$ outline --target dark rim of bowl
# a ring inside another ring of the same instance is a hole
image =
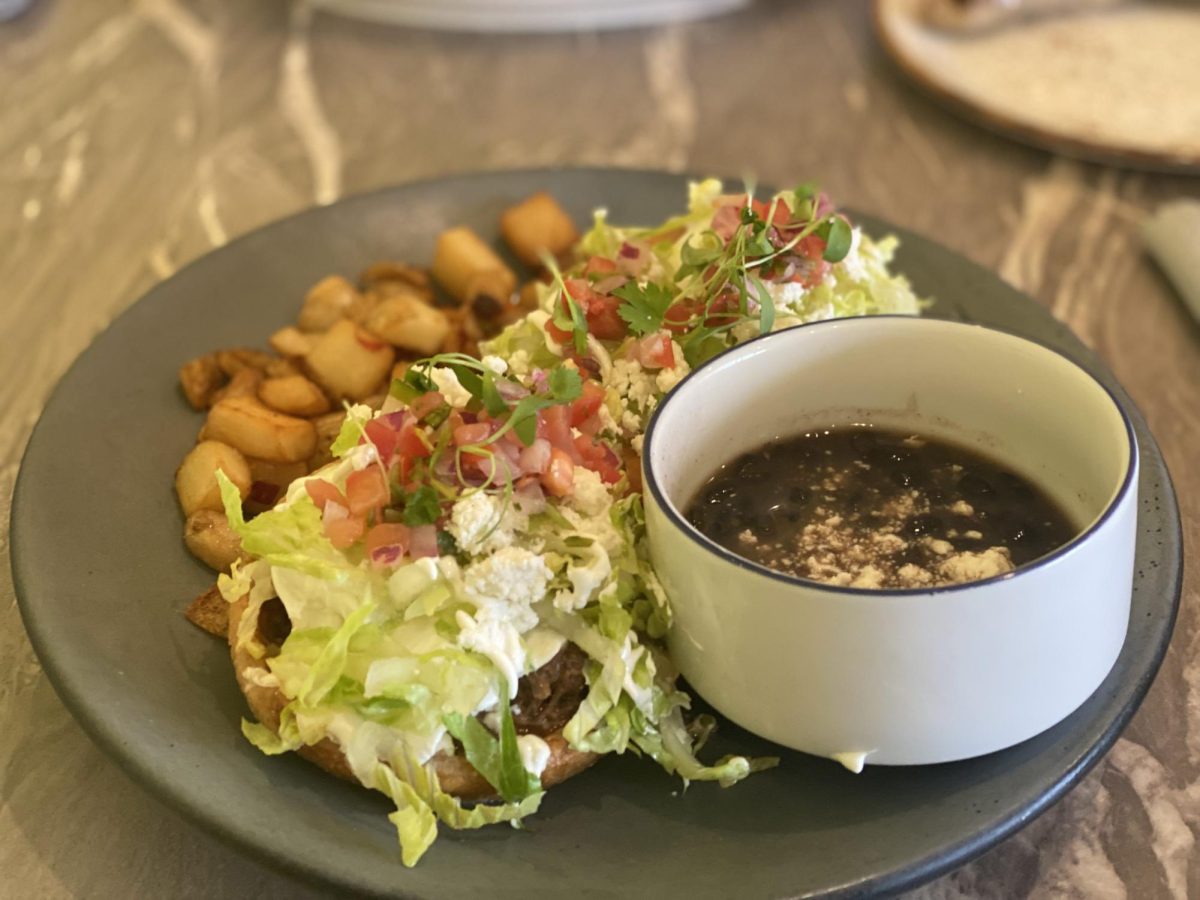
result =
[[[719,354],[696,368],[686,376],[668,393],[652,414],[646,430],[642,456],[645,485],[673,526],[705,550],[740,568],[784,583],[837,593],[866,597],[913,596],[954,593],[1012,579],[1051,564],[1077,548],[1106,523],[1129,493],[1137,467],[1139,450],[1132,424],[1113,391],[1078,362],[1060,350],[1042,342],[990,326],[902,314],[876,314],[845,317],[806,323],[755,337]],[[863,588],[829,584],[780,572],[737,555],[711,539],[688,522],[664,493],[654,470],[652,451],[656,427],[664,410],[694,376],[730,354],[748,346],[769,341],[791,331],[829,326],[836,327],[858,321],[878,321],[882,319],[921,322],[991,332],[1036,346],[1061,358],[1084,374],[1108,396],[1124,427],[1129,454],[1125,472],[1119,488],[1100,514],[1076,536],[1056,549],[1009,572],[974,581],[924,588]]]

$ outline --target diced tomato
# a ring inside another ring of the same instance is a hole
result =
[[[823,282],[831,268],[831,264],[823,260],[801,264],[791,280],[802,285],[807,288],[815,287]]]
[[[603,273],[612,273],[616,271],[616,264],[613,260],[599,256],[591,256],[584,268],[584,274],[588,276]]]
[[[651,369],[672,368],[675,364],[674,350],[669,332],[659,331],[645,336],[632,344],[626,354],[645,368]]]
[[[558,344],[569,344],[572,339],[572,331],[568,331],[560,328],[551,320],[547,320],[545,324],[544,329],[551,338]]]
[[[372,562],[378,565],[388,565],[393,564],[403,557],[410,542],[410,529],[402,523],[380,523],[369,529],[366,534],[365,549]]]
[[[709,312],[704,321],[705,325],[709,327],[719,327],[737,322],[737,314],[740,304],[739,295],[734,291],[726,291],[716,298],[708,307]]]
[[[386,465],[390,460],[396,448],[399,434],[392,428],[378,419],[372,419],[366,423],[364,430],[367,438],[376,447],[379,457]]]
[[[410,406],[411,413],[418,419],[422,419],[431,412],[441,406],[446,402],[444,396],[438,391],[431,391],[414,399]]]
[[[349,510],[353,515],[360,516],[387,503],[391,497],[389,485],[381,469],[377,466],[372,465],[361,470],[354,472],[346,479],[346,496]]]
[[[604,443],[586,435],[581,435],[575,438],[575,445],[585,467],[597,473],[605,483],[614,484],[621,479],[620,460],[616,453]]]
[[[348,516],[340,518],[329,518],[323,524],[323,529],[326,536],[336,549],[345,549],[353,545],[363,534],[365,530],[365,520],[361,517]]]
[[[403,459],[417,459],[429,457],[432,451],[422,438],[417,425],[410,421],[403,426],[397,437],[396,450]]]
[[[596,414],[600,407],[605,402],[606,394],[605,390],[599,383],[589,380],[583,383],[580,396],[572,402],[570,409],[570,424],[577,427]]]
[[[551,448],[550,459],[545,472],[540,476],[540,482],[545,490],[554,497],[564,497],[570,494],[573,488],[574,463],[569,455],[556,446]]]
[[[786,203],[781,200],[775,206],[774,212],[771,216],[769,223],[778,226],[786,225],[791,215],[790,210]],[[751,204],[753,211],[766,222],[771,211],[771,202],[759,199],[754,199]],[[745,208],[744,198],[740,207]]]
[[[456,427],[453,432],[453,440],[456,447],[460,447],[473,444],[478,444],[487,439],[492,432],[492,427],[489,423],[479,422],[478,423],[466,424]]]
[[[326,504],[331,501],[343,507],[348,506],[345,496],[337,487],[325,479],[311,478],[304,482],[306,491],[319,510],[324,513]]]
[[[809,234],[800,240],[794,249],[796,254],[811,261],[817,261],[822,260],[826,249],[826,241],[816,234]]]
[[[542,410],[539,414],[539,436],[543,437],[549,441],[552,446],[564,452],[574,460],[577,452],[574,445],[570,422],[570,411],[566,405],[555,405]]]
[[[665,329],[675,334],[681,334],[688,330],[689,324],[695,309],[695,301],[678,300],[671,304],[667,309],[664,315],[663,324]]]
[[[618,312],[622,301],[618,298],[610,295],[593,295],[585,314],[589,332],[601,340],[622,340],[628,332],[628,325],[620,316]]]

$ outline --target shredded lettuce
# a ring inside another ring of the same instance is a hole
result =
[[[388,817],[397,830],[404,866],[414,866],[435,839],[439,820],[454,829],[474,829],[504,821],[518,824],[525,817],[537,812],[544,792],[532,793],[519,802],[496,805],[478,804],[468,810],[457,799],[442,791],[431,768],[421,765],[414,757],[395,754],[389,764],[377,763],[371,786],[387,795],[396,803],[397,810]]]
[[[343,457],[359,444],[364,434],[365,425],[373,417],[373,412],[369,406],[358,404],[347,408],[347,414],[339,433],[331,445],[330,451],[334,457],[339,458]]]
[[[450,733],[462,743],[467,760],[480,773],[505,801],[518,802],[541,790],[540,778],[525,769],[520,753],[510,707],[506,699],[501,699],[498,705],[500,725],[499,737],[494,736],[477,718],[454,713],[445,716],[444,721]],[[497,692],[500,698],[508,698],[508,689],[502,677]]]
[[[323,535],[321,512],[307,495],[298,497],[294,502],[267,510],[248,522],[243,517],[240,492],[222,470],[216,474],[227,519],[231,527],[241,540],[243,551],[271,564],[286,567],[321,578],[332,578],[345,568],[344,558]]]

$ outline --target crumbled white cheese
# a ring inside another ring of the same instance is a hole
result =
[[[851,242],[849,250],[841,262],[843,274],[854,281],[863,281],[869,278],[866,266],[860,252],[862,241],[861,229],[854,227],[851,233]]]
[[[552,575],[543,557],[523,548],[509,547],[499,550],[488,557],[469,566],[463,574],[464,593],[479,609],[479,616],[509,622],[520,632],[528,631],[538,623],[537,615],[529,606],[543,598]]]
[[[518,736],[517,743],[522,763],[526,771],[535,776],[541,776],[549,761],[551,753],[549,745],[541,738],[535,735],[530,734]]]
[[[434,367],[429,370],[429,376],[434,383],[438,391],[443,395],[450,406],[456,408],[463,408],[472,400],[472,395],[460,382],[454,370],[442,367]]]
[[[490,608],[483,608],[474,617],[462,610],[457,613],[456,621],[460,628],[459,645],[464,649],[480,653],[493,663],[506,680],[509,699],[515,697],[519,680],[525,669],[525,651],[518,631],[511,621],[489,617]],[[535,624],[537,615],[531,613]]]
[[[665,393],[671,390],[685,377],[691,372],[690,368],[678,344],[672,341],[673,357],[676,362],[673,367],[660,370],[655,377],[655,385],[660,393]]]
[[[494,552],[513,545],[517,532],[528,527],[528,516],[502,497],[479,490],[468,494],[455,501],[446,530],[454,537],[461,549],[472,555],[481,555]]]
[[[482,365],[487,369],[497,375],[503,375],[507,372],[508,364],[500,357],[493,355],[485,355],[480,360]]]
[[[621,406],[620,425],[628,433],[632,435],[640,434],[644,430],[645,422],[659,401],[657,395],[656,373],[645,371],[639,363],[633,360],[620,359],[613,362],[611,377],[608,386],[616,391]]]
[[[568,501],[573,507],[586,516],[596,516],[606,511],[613,501],[599,474],[582,466],[575,466],[573,478],[573,489]]]

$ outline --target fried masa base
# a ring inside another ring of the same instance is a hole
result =
[[[246,649],[237,647],[238,626],[247,609],[248,597],[242,597],[230,606],[228,640],[238,685],[245,696],[251,710],[260,723],[277,732],[281,713],[290,700],[277,688],[269,688],[254,684],[246,676],[246,671],[252,669],[268,672],[264,661],[255,659]],[[461,753],[449,754],[440,751],[429,762],[443,791],[464,800],[485,800],[495,798],[495,790],[470,764]],[[550,758],[541,776],[542,786],[547,788],[565,780],[589,767],[600,757],[596,754],[572,749],[559,732],[544,738],[550,749]],[[329,737],[315,744],[301,746],[297,751],[301,756],[330,773],[355,784],[360,783],[353,773],[339,745]]]

